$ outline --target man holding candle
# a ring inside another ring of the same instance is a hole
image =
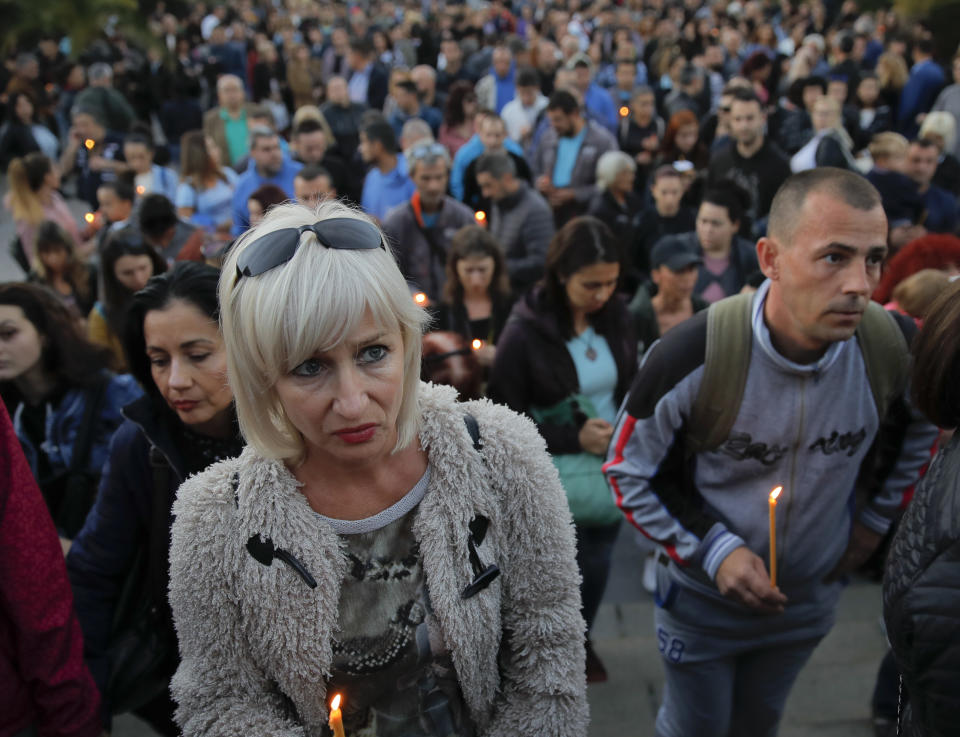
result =
[[[913,412],[906,398],[906,352],[913,325],[868,308],[886,250],[887,225],[878,192],[860,176],[837,169],[819,168],[791,177],[778,192],[772,205],[768,236],[757,242],[759,264],[767,279],[755,295],[724,301],[672,330],[649,350],[616,426],[605,468],[615,499],[631,523],[663,547],[665,565],[658,567],[656,627],[666,673],[664,700],[657,717],[657,736],[774,735],[792,682],[820,639],[830,630],[842,585],[838,579],[861,564],[875,549],[927,459],[937,431]],[[781,484],[774,515],[777,570],[776,587],[770,582],[770,492]],[[715,360],[745,354],[740,367],[734,357],[724,374]],[[718,440],[703,432],[718,427],[726,430]],[[715,401],[704,406],[701,390]]]

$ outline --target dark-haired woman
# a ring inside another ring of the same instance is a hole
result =
[[[125,312],[134,294],[145,286],[151,277],[166,271],[167,265],[163,257],[143,241],[141,237],[128,230],[123,230],[111,235],[101,255],[101,269],[102,299],[97,301],[89,312],[87,327],[89,340],[110,350],[113,355],[113,365],[119,370],[127,370],[126,358],[121,341]]]
[[[459,229],[452,239],[446,267],[447,278],[442,301],[438,309],[436,329],[451,331],[461,335],[471,347],[476,339],[483,343],[475,353],[482,366],[488,368],[492,365],[497,342],[509,315],[512,300],[504,255],[496,239],[487,230],[475,225],[469,225]]]
[[[475,130],[474,121],[478,108],[478,104],[474,86],[463,79],[454,83],[450,87],[444,114],[444,119],[438,134],[438,141],[447,148],[450,153],[451,157],[474,135]]]
[[[11,409],[17,435],[62,537],[70,540],[82,525],[95,495],[96,486],[111,437],[121,422],[120,408],[142,393],[131,376],[115,376],[107,370],[108,354],[84,339],[74,318],[56,295],[39,285],[10,283],[0,286],[0,394]]]
[[[22,91],[11,94],[8,101],[7,123],[0,130],[0,167],[6,167],[13,158],[23,156],[29,153],[38,151],[52,159],[56,159],[59,148],[59,142],[56,135],[45,126],[38,122],[33,98],[27,93]]]
[[[37,230],[35,246],[36,250],[36,257],[29,280],[47,287],[57,294],[71,313],[83,323],[96,300],[97,290],[97,270],[95,266],[83,262],[78,255],[75,243],[67,231],[54,221],[43,221]]]
[[[637,369],[636,344],[625,302],[616,292],[621,273],[622,251],[608,226],[590,216],[572,219],[554,236],[547,255],[543,282],[515,305],[498,344],[488,387],[489,398],[533,417],[553,456],[588,454],[602,459],[611,436],[617,410]],[[605,589],[613,547],[620,524],[619,514],[613,505],[601,473],[589,484],[591,497],[581,513],[571,495],[571,486],[561,467],[561,478],[568,492],[577,532],[577,556],[582,576],[583,611],[589,633]],[[587,678],[592,682],[606,679],[605,670],[587,642]]]
[[[231,203],[238,175],[228,167],[222,167],[217,146],[205,138],[202,130],[185,133],[181,141],[181,183],[177,188],[175,202],[179,216],[210,231],[227,230],[232,222]]]
[[[148,583],[144,596],[153,596],[159,610],[158,626],[173,645],[163,671],[172,676],[178,661],[166,591],[167,572],[166,553],[173,499],[180,482],[218,460],[239,455],[242,445],[232,406],[232,393],[226,381],[226,357],[218,327],[219,309],[216,294],[219,271],[196,262],[178,262],[172,270],[153,279],[133,297],[124,335],[124,344],[131,372],[146,390],[146,396],[122,409],[125,420],[113,440],[97,500],[68,557],[67,564],[84,638],[88,664],[101,692],[107,713],[124,698],[108,645],[121,590],[132,571],[138,552],[143,550],[143,566],[136,575]],[[178,734],[173,724],[173,705],[165,687],[143,703],[125,703],[163,735]]]
[[[954,434],[936,455],[903,516],[889,551],[884,579],[884,615],[889,641],[902,678],[902,712],[898,732],[906,737],[932,737],[954,734],[960,721],[960,702],[956,699],[960,673],[960,646],[955,635],[960,624],[960,436]],[[914,345],[914,399],[919,409],[939,427],[954,431],[960,424],[960,395],[957,391],[957,378],[960,373],[960,282],[953,283],[932,305]]]

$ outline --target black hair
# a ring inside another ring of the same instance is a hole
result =
[[[123,346],[130,372],[136,378],[158,408],[169,411],[167,406],[153,380],[150,361],[146,354],[146,344],[143,323],[148,312],[165,309],[171,302],[179,300],[187,303],[215,322],[219,322],[220,310],[217,294],[217,289],[220,273],[216,268],[199,262],[183,261],[176,263],[170,271],[152,277],[144,288],[133,295],[126,317],[122,337]]]
[[[320,177],[325,176],[332,180],[332,177],[330,173],[327,169],[319,165],[309,164],[304,166],[297,172],[296,177],[301,179],[304,181],[312,181]]]
[[[319,131],[325,132],[323,127],[319,120],[312,118],[306,118],[297,125],[293,132],[294,137],[304,134],[313,133]]]
[[[109,366],[112,358],[109,350],[89,342],[81,331],[77,321],[59,297],[51,289],[35,284],[13,282],[0,285],[0,305],[19,307],[38,333],[44,339],[41,358],[44,367],[54,378],[59,388],[77,387],[84,388],[94,385],[104,369]],[[7,385],[13,382],[1,382],[5,395],[7,391]]]
[[[398,152],[398,145],[396,135],[393,128],[386,119],[381,116],[366,124],[362,130],[369,142],[377,141],[381,142],[387,152],[392,154]]]
[[[531,67],[524,66],[518,69],[516,75],[516,87],[540,87],[540,81],[538,73]]]
[[[542,281],[543,289],[541,294],[542,306],[557,317],[559,329],[564,338],[571,338],[573,334],[573,323],[565,283],[567,279],[581,269],[600,263],[618,263],[621,267],[621,276],[623,271],[623,255],[620,243],[606,224],[593,216],[581,216],[568,221],[554,236],[549,245],[545,263],[545,274]],[[613,296],[601,309],[590,315],[590,320],[601,334],[611,319]]]
[[[166,195],[158,193],[151,193],[144,196],[140,201],[138,219],[141,231],[152,239],[160,236],[176,224],[178,220],[174,205]]]
[[[160,254],[145,242],[135,230],[128,227],[111,233],[100,255],[101,263],[100,272],[103,313],[106,321],[112,332],[118,336],[123,333],[125,312],[128,307],[133,293],[116,279],[115,270],[116,263],[122,256],[148,256],[152,262],[154,275],[162,273],[168,268],[166,262]]]
[[[736,223],[741,222],[744,210],[744,204],[741,195],[729,186],[722,188],[713,188],[706,191],[703,197],[702,202],[726,209],[729,218],[732,223]]]
[[[123,141],[124,145],[130,143],[143,145],[150,151],[155,151],[155,146],[152,137],[142,132],[137,131],[129,133],[124,137]]]
[[[375,49],[371,39],[364,37],[355,37],[350,40],[349,45],[350,50],[360,54],[366,58],[374,54]]]
[[[133,184],[128,178],[118,177],[118,178],[100,183],[98,189],[107,189],[112,190],[117,198],[121,200],[132,202],[135,196]]]
[[[395,88],[401,89],[415,96],[419,93],[418,92],[416,85],[413,81],[409,80],[402,80],[395,83]]]
[[[733,99],[733,101],[748,102],[756,102],[762,109],[763,105],[756,93],[752,88],[738,87],[730,91],[730,95]]]
[[[568,115],[578,112],[580,108],[579,102],[573,94],[566,90],[557,90],[550,97],[547,107],[547,111],[558,110]]]

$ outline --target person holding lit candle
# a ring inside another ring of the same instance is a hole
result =
[[[94,211],[100,207],[95,193],[102,182],[111,180],[127,168],[123,158],[123,140],[121,136],[107,129],[103,121],[103,111],[93,107],[75,106],[72,112],[72,123],[60,161],[60,169],[64,176],[77,173],[77,197],[88,202]]]
[[[150,193],[157,193],[162,194],[170,200],[175,201],[179,180],[177,174],[171,169],[154,163],[155,146],[151,136],[146,133],[137,131],[126,135],[124,139],[123,148],[124,157],[133,175],[133,181],[138,199]]]
[[[655,622],[667,681],[655,728],[658,737],[728,734],[773,737],[796,675],[832,625],[844,578],[872,555],[928,457],[937,431],[908,404],[908,344],[915,329],[911,320],[895,317],[870,301],[886,252],[887,224],[879,193],[862,176],[839,169],[819,168],[790,177],[774,197],[767,234],[756,246],[760,265],[767,280],[756,293],[721,300],[663,335],[648,351],[614,431],[605,469],[613,497],[629,521],[660,547]],[[870,489],[860,509],[854,509],[854,489]]]
[[[457,403],[453,389],[420,382],[421,334],[428,315],[414,302],[383,233],[366,214],[329,199],[312,209],[299,204],[279,205],[236,243],[227,256],[220,285],[221,321],[239,422],[248,445],[243,454],[191,478],[178,492],[170,555],[170,599],[183,659],[171,687],[184,737],[283,733],[330,734],[332,698],[339,693],[344,734],[393,732],[408,735],[544,734],[582,737],[587,727],[582,631],[573,532],[562,489],[533,423],[489,402]]]
[[[474,214],[469,208],[446,194],[450,167],[450,157],[445,147],[435,142],[416,144],[407,154],[407,165],[415,190],[409,199],[390,209],[383,218],[383,229],[396,250],[401,271],[412,286],[425,293],[432,304],[440,300],[446,278],[445,266],[452,236],[458,229],[475,222]]]
[[[487,369],[492,365],[498,340],[508,317],[513,301],[509,286],[503,253],[498,243],[488,231],[476,226],[464,226],[452,238],[446,268],[446,282],[442,299],[437,308],[436,329],[452,331],[462,336],[465,341],[473,342],[477,359]]]

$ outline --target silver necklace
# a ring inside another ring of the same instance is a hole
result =
[[[583,334],[576,336],[576,339],[586,344],[585,357],[590,361],[595,361],[598,355],[592,344],[592,339],[589,341],[583,338]],[[584,333],[587,331],[585,329]]]

